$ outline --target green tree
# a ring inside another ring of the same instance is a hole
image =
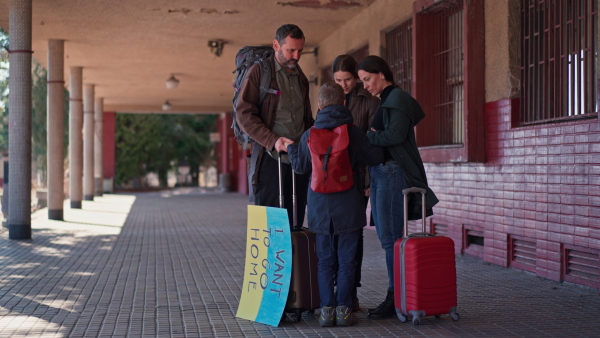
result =
[[[47,167],[47,72],[34,58],[32,61],[32,165],[35,171],[40,171],[45,178]],[[8,53],[6,52],[8,47],[8,35],[0,28],[0,69],[0,108],[3,112],[0,116],[0,151],[3,153],[8,151],[8,94],[9,90],[8,85]],[[68,141],[68,111],[69,107],[68,102],[68,92],[65,88],[64,103],[65,145],[64,157],[67,157]]]
[[[214,145],[210,141],[208,135],[213,130],[215,122],[214,115],[211,119],[205,116],[191,115],[180,115],[178,123],[175,127],[177,132],[174,139],[176,144],[175,148],[177,151],[176,155],[179,161],[188,162],[193,185],[198,185],[199,169],[201,165],[211,164],[210,161],[212,158]],[[197,136],[202,135],[202,137]]]
[[[47,170],[47,94],[47,72],[41,65],[34,60],[32,63],[32,118],[32,164],[37,172],[41,172],[43,178],[42,182],[45,182]]]
[[[7,51],[8,45],[8,36],[4,30],[0,27],[0,154],[5,154],[8,150],[8,55]]]
[[[116,125],[116,173],[115,182],[117,186],[123,186],[132,180],[137,181],[151,171],[158,174],[160,186],[167,186],[168,171],[176,167],[182,160],[190,164],[190,172],[195,179],[197,185],[198,167],[205,164],[211,160],[213,145],[209,140],[209,133],[213,130],[215,122],[215,116],[209,115],[179,115],[157,114],[148,115],[128,114],[117,114]]]

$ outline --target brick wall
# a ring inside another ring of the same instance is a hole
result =
[[[555,280],[567,280],[600,288],[600,281],[593,281],[600,273],[600,158],[600,124],[598,118],[525,127],[511,127],[511,118],[518,109],[518,100],[505,99],[485,104],[486,124],[486,163],[449,163],[443,164],[425,163],[430,185],[441,201],[434,209],[435,214],[430,221],[432,226],[442,228],[455,242],[457,253],[465,253],[481,257],[484,261],[503,266],[509,266],[532,271],[540,276]],[[570,261],[565,262],[565,249],[590,256],[587,262],[591,262],[591,280],[574,278],[563,271]],[[476,244],[478,237],[483,236],[483,245]]]

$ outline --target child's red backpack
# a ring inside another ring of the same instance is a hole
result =
[[[345,124],[331,129],[323,129],[311,128],[308,140],[308,146],[311,156],[312,164],[311,187],[313,191],[321,193],[330,193],[348,190],[354,186],[354,175],[348,149],[349,143],[348,125]]]

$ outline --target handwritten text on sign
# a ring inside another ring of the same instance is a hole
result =
[[[278,326],[282,316],[288,296],[291,274],[291,261],[292,257],[290,228],[286,209],[249,205],[248,210],[248,216],[246,254],[246,258],[243,287],[240,302],[236,316],[242,318],[274,326]]]

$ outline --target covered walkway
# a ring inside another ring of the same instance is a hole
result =
[[[65,207],[65,222],[47,220],[47,210],[43,209],[32,215],[33,240],[8,240],[8,231],[2,227],[0,233],[0,337],[7,337],[213,337],[324,337],[347,336],[353,337],[434,336],[483,337],[597,336],[600,331],[600,297],[598,290],[542,279],[531,274],[484,263],[468,257],[457,257],[460,321],[454,322],[447,316],[437,319],[429,317],[418,326],[401,322],[396,318],[380,321],[368,320],[365,312],[358,312],[359,324],[346,328],[321,328],[313,316],[305,315],[300,323],[283,323],[277,328],[236,318],[244,265],[247,195],[225,194],[183,188],[171,191],[128,195],[105,195],[92,202],[84,201],[81,210]],[[365,255],[363,267],[363,287],[358,290],[362,309],[373,307],[383,299],[386,286],[384,256],[374,230],[365,230]]]

